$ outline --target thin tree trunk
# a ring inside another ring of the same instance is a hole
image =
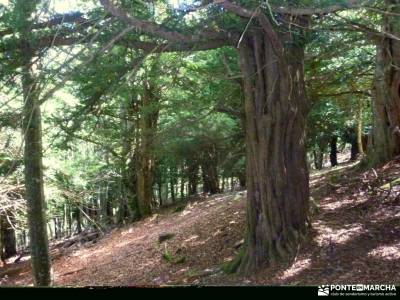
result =
[[[351,138],[350,142],[351,144],[351,154],[350,161],[356,161],[359,155],[359,149],[358,140],[356,135],[352,135]]]
[[[77,206],[74,210],[75,219],[76,223],[76,230],[78,234],[82,232],[82,228],[81,213],[80,209]]]
[[[175,191],[174,180],[171,179],[170,184],[170,186],[171,200],[173,204],[176,200],[175,197]]]
[[[359,154],[363,156],[364,154],[363,136],[363,100],[360,96],[358,100],[357,120],[357,140],[358,150]]]
[[[188,194],[189,196],[198,194],[197,193],[198,175],[198,165],[192,162],[188,162]]]
[[[245,189],[246,187],[246,177],[244,176],[239,176],[238,179],[239,179],[239,183],[240,189]]]
[[[217,152],[216,148],[214,144],[208,144],[203,151],[201,168],[202,170],[203,188],[203,192],[213,194],[219,193],[219,188],[218,165]]]
[[[13,256],[17,254],[16,245],[16,240],[15,231],[7,219],[6,216],[0,216],[0,232],[1,230],[0,236],[1,240],[0,244],[1,248],[3,251],[1,254],[3,259],[6,259]]]
[[[31,252],[31,263],[35,284],[39,286],[45,286],[50,285],[51,281],[50,270],[51,267],[48,249],[48,239],[46,226],[45,207],[45,202],[43,182],[42,143],[41,111],[35,82],[30,65],[31,63],[31,51],[28,45],[24,43],[22,52],[26,61],[22,70],[22,80],[24,100],[23,119],[23,128],[25,135],[24,164],[25,162],[25,180],[27,207],[27,212]]]
[[[0,266],[1,268],[5,262],[4,251],[3,232],[2,226],[3,226],[1,219],[2,217],[0,214],[0,263],[1,261]]]
[[[337,140],[338,140],[337,136],[332,136],[330,143],[330,159],[331,167],[337,166],[338,165],[337,156]]]
[[[319,148],[313,151],[314,161],[314,165],[315,169],[319,170],[323,169],[324,155],[323,151],[318,147]]]
[[[158,99],[154,89],[148,82],[144,82],[144,92],[142,96],[142,103],[139,122],[140,134],[140,138],[137,156],[137,191],[140,216],[143,217],[151,214],[152,210],[151,205],[153,197],[153,185],[155,165],[153,151],[156,127],[158,120],[159,109],[155,103]]]
[[[183,201],[185,196],[185,178],[184,176],[185,172],[183,163],[181,167],[180,186],[180,200]]]

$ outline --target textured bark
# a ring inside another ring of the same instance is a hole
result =
[[[137,164],[136,168],[137,172],[137,191],[139,212],[141,217],[146,216],[151,214],[152,210],[151,204],[153,199],[153,184],[155,167],[153,150],[157,123],[158,121],[159,109],[156,104],[158,99],[155,93],[154,87],[150,86],[148,82],[145,82],[144,92],[141,98],[141,112],[139,121],[140,135],[140,139],[137,154]]]
[[[388,38],[383,38],[377,43],[376,66],[373,93],[372,107],[373,111],[373,126],[371,138],[371,147],[368,154],[371,162],[374,164],[385,162],[400,154],[400,41]],[[400,18],[396,15],[387,15],[383,16],[383,31],[398,36],[400,35]],[[400,0],[385,0],[387,10],[396,14],[400,14]]]
[[[250,273],[262,266],[286,259],[295,253],[302,236],[305,235],[309,193],[308,180],[308,170],[306,162],[305,139],[306,105],[303,72],[303,47],[295,45],[289,36],[278,36],[282,43],[287,45],[282,53],[276,47],[278,41],[270,39],[272,33],[250,32],[242,41],[240,47],[240,62],[244,80],[245,95],[247,162],[247,228],[244,249],[237,262],[239,272]]]
[[[122,101],[120,105],[121,128],[122,128],[121,136],[122,140],[121,165],[121,186],[120,197],[118,200],[118,206],[117,223],[122,224],[129,218],[133,220],[137,219],[139,214],[138,210],[136,190],[135,155],[131,156],[133,142],[132,141],[136,136],[134,127],[131,121],[128,121],[133,118],[134,110],[136,106],[134,104],[135,100],[131,99],[128,103]],[[131,161],[127,162],[130,157]]]
[[[23,126],[25,133],[24,161],[25,165],[25,180],[27,207],[27,212],[31,252],[31,262],[35,285],[42,286],[50,285],[51,281],[50,272],[50,259],[48,249],[48,241],[45,212],[45,201],[43,184],[42,141],[41,114],[37,90],[30,65],[31,51],[28,44],[22,46],[22,52],[26,61],[22,70],[22,79],[24,102],[24,108],[23,112],[24,118]]]

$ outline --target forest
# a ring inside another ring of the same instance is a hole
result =
[[[170,286],[193,285],[300,286],[336,284],[375,284],[400,285],[400,0],[0,0],[0,287],[19,286]]]

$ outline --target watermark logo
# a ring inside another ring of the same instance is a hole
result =
[[[397,294],[395,285],[388,285],[383,284],[379,285],[377,284],[373,285],[355,284],[349,285],[324,285],[318,286],[318,296],[396,296]]]
[[[330,291],[330,287],[327,285],[320,285],[322,286],[318,286],[318,296],[329,296]]]

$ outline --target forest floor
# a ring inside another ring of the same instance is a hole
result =
[[[220,269],[221,265],[234,257],[241,245],[245,218],[245,192],[234,192],[191,200],[183,210],[178,211],[173,207],[163,210],[151,217],[126,227],[114,229],[95,243],[86,244],[76,249],[69,249],[53,255],[53,279],[55,285],[80,286],[109,285],[116,286],[143,286],[186,284],[207,285],[309,285],[343,283],[361,283],[365,284],[380,283],[400,284],[400,158],[378,168],[360,171],[356,164],[342,164],[336,168],[315,172],[311,177],[311,193],[315,204],[312,222],[312,229],[293,260],[284,265],[266,268],[250,277],[224,274]],[[16,263],[12,263],[0,269],[0,285],[32,285],[28,256]],[[160,243],[160,236],[168,239]]]

